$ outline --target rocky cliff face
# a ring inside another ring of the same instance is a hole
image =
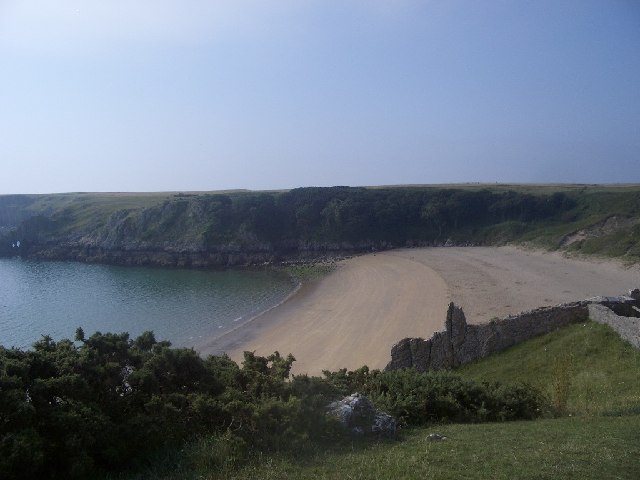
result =
[[[300,238],[283,238],[270,239],[268,234],[261,235],[255,228],[256,221],[251,222],[241,217],[232,219],[224,212],[225,198],[224,197],[175,199],[150,207],[118,210],[107,215],[87,215],[82,212],[60,213],[51,217],[40,216],[28,219],[17,227],[10,237],[6,236],[0,247],[0,255],[20,255],[41,259],[72,260],[127,265],[148,265],[186,267],[221,267],[259,265],[287,261],[317,260],[329,256],[340,256],[393,246],[385,243],[359,242],[331,242]],[[10,247],[17,239],[21,241],[20,251]]]
[[[161,248],[154,246],[139,249],[129,246],[122,248],[108,248],[88,246],[78,243],[65,243],[67,244],[24,245],[20,251],[5,252],[5,254],[20,254],[31,258],[47,260],[66,260],[119,265],[154,266],[189,268],[220,267],[240,267],[287,263],[324,261],[329,258],[338,258],[369,250],[361,250],[356,246],[337,249],[330,245],[325,245],[317,249],[295,249],[279,250],[275,247],[264,248],[238,247],[234,245],[222,245],[200,251],[196,250],[180,250],[171,245]]]

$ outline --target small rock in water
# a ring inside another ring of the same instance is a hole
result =
[[[447,439],[447,437],[437,433],[432,433],[427,436],[427,440],[430,441],[442,441]]]

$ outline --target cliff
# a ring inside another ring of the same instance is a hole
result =
[[[249,192],[178,194],[78,194],[0,196],[0,255],[19,255],[37,258],[75,260],[133,265],[200,266],[235,266],[315,259],[409,246],[472,245],[496,245],[511,241],[530,241],[537,238],[547,246],[561,246],[574,250],[593,246],[605,236],[615,236],[622,247],[614,253],[634,259],[640,254],[640,225],[637,221],[640,210],[640,190],[613,190],[603,197],[599,191],[587,194],[573,187],[565,190],[489,188],[478,189],[419,187],[373,188],[332,187],[328,188],[304,188],[281,192]],[[586,231],[589,222],[596,222],[598,228]],[[21,248],[13,247],[19,239]],[[608,240],[605,245],[617,244]]]

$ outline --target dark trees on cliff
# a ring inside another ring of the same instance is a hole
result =
[[[575,203],[561,193],[550,196],[537,196],[512,192],[473,191],[449,189],[373,189],[342,187],[325,188],[302,188],[275,194],[245,194],[234,197],[222,207],[217,206],[212,213],[210,242],[215,242],[223,231],[239,240],[250,233],[258,240],[275,246],[303,242],[369,244],[388,244],[403,245],[407,243],[434,242],[443,241],[450,236],[467,237],[476,228],[507,221],[530,222],[549,218],[573,207]],[[223,225],[218,221],[222,217],[230,220]]]
[[[388,248],[394,246],[440,244],[450,239],[457,243],[484,243],[488,229],[500,224],[514,224],[514,231],[521,231],[540,221],[547,222],[563,218],[563,214],[576,206],[575,200],[564,193],[537,195],[511,191],[501,192],[486,190],[427,188],[398,188],[310,187],[281,192],[243,192],[228,194],[179,195],[152,206],[110,211],[97,209],[87,216],[80,203],[73,209],[65,208],[47,216],[39,215],[23,221],[13,233],[4,236],[0,245],[0,254],[11,254],[11,240],[20,237],[26,251],[59,247],[83,249],[87,247],[107,251],[180,251],[268,252],[286,254],[300,250],[342,250],[363,251],[373,248]]]

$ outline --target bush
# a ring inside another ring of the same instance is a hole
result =
[[[127,334],[96,333],[87,339],[80,328],[76,335],[77,345],[67,339],[57,342],[47,337],[36,343],[32,351],[0,348],[0,478],[84,478],[99,470],[117,470],[140,463],[154,453],[196,437],[209,436],[233,453],[235,463],[249,447],[270,450],[294,449],[315,438],[324,438],[333,426],[323,413],[328,391],[326,382],[304,377],[289,380],[293,356],[283,357],[277,352],[265,358],[247,352],[241,368],[226,356],[203,359],[191,349],[171,349],[169,342],[157,342],[150,331],[132,341]]]
[[[354,371],[325,372],[325,379],[303,375],[290,378],[293,356],[282,357],[278,352],[264,358],[247,351],[241,367],[225,356],[203,359],[190,349],[171,349],[167,342],[157,342],[150,331],[132,341],[127,334],[96,333],[87,339],[79,329],[74,343],[68,340],[56,342],[46,336],[29,351],[0,348],[0,478],[85,478],[100,470],[111,471],[134,467],[158,452],[196,438],[211,439],[201,445],[214,445],[221,450],[211,461],[226,468],[240,462],[250,450],[299,452],[311,442],[339,439],[342,431],[336,421],[325,414],[325,406],[339,395],[358,391],[367,395],[375,405],[410,425],[447,421],[511,420],[538,417],[543,405],[543,397],[531,387],[477,383],[449,373],[420,373],[413,370],[382,372],[364,367]],[[193,452],[194,461],[202,462],[204,453]]]
[[[357,391],[366,394],[377,407],[397,417],[400,422],[406,425],[420,425],[443,422],[471,422],[531,419],[540,416],[547,408],[546,399],[539,391],[528,385],[504,385],[497,383],[479,383],[449,372],[420,372],[410,369],[381,372],[363,367],[350,373],[343,369],[336,372],[324,372],[326,380],[344,393]]]

